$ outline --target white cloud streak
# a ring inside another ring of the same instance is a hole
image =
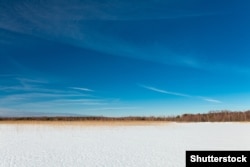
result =
[[[189,95],[180,93],[167,91],[165,90],[160,89],[153,87],[143,85],[139,85],[139,86],[144,88],[150,90],[160,93],[171,95],[183,97],[192,97]]]
[[[176,0],[166,1],[137,1],[132,4],[126,1],[111,0],[111,1],[105,3],[97,1],[68,1],[62,0],[59,2],[51,0],[50,2],[45,3],[42,1],[25,0],[20,2],[12,2],[1,5],[0,6],[0,28],[7,30],[42,38],[53,40],[57,40],[76,45],[80,47],[87,48],[110,54],[117,56],[123,56],[142,59],[150,61],[155,61],[159,63],[171,64],[196,68],[203,67],[198,61],[191,57],[186,55],[182,56],[167,50],[166,46],[155,48],[150,44],[146,46],[147,50],[138,49],[141,47],[131,44],[131,43],[120,38],[114,37],[110,34],[105,33],[94,26],[86,22],[90,20],[98,21],[117,20],[136,20],[169,19],[174,19],[190,17],[198,17],[216,14],[214,13],[205,13],[198,10],[192,13],[184,10],[172,10],[173,6],[178,8],[179,4]]]
[[[207,98],[203,99],[203,100],[214,103],[223,103],[221,101],[214,99],[208,98],[210,99]]]
[[[104,107],[100,108],[92,108],[87,110],[94,111],[103,111],[118,110],[118,111],[121,110],[126,110],[124,111],[129,110],[141,109],[138,107]]]
[[[65,94],[67,95],[71,93],[71,94],[75,93],[74,94],[82,95],[86,95],[88,94],[83,94],[79,92],[76,92],[72,90],[73,91],[68,91],[60,89],[56,89],[40,87],[34,87],[30,85],[28,86],[22,86],[17,85],[13,86],[0,86],[0,91],[10,92],[14,92],[14,93],[18,91],[25,93],[35,93],[54,94],[56,95],[61,94]]]
[[[101,105],[106,105],[110,102],[104,99],[57,99],[59,100],[55,100],[48,102],[54,105],[94,105],[92,106]]]
[[[114,106],[120,106],[120,102],[119,99],[113,98],[107,98],[97,97],[91,94],[95,91],[89,88],[81,87],[60,87],[54,88],[56,83],[52,83],[41,80],[27,78],[14,76],[10,75],[4,75],[1,77],[7,77],[4,82],[3,86],[0,86],[0,91],[2,92],[0,96],[0,106],[3,108],[0,111],[0,115],[18,116],[25,115],[31,116],[36,115],[50,115],[52,112],[55,116],[59,112],[72,113],[83,113],[89,109],[94,108],[110,108],[111,111]]]
[[[181,93],[168,91],[164,90],[149,86],[138,84],[138,86],[139,86],[146,89],[156,92],[170,95],[182,97],[193,98],[198,98],[208,102],[215,103],[223,103],[220,101],[215,99],[203,97],[201,96],[195,96]]]
[[[88,88],[76,87],[68,87],[71,89],[77,90],[90,92],[94,92],[94,90]]]
[[[96,99],[91,95],[85,92],[93,92],[93,90],[85,88],[76,87],[72,87],[71,90],[66,89],[69,87],[55,89],[51,88],[51,83],[41,80],[32,79],[19,77],[14,77],[10,76],[6,81],[5,85],[12,85],[10,86],[0,86],[0,91],[2,91],[0,98],[0,105],[8,107],[15,106],[25,106],[29,106],[32,108],[43,108],[42,105],[47,106],[54,108],[54,106],[76,106],[82,105],[80,106],[87,105],[103,105],[110,102],[109,100]],[[88,99],[84,98],[88,96]]]
[[[16,80],[17,80],[22,84],[29,84],[27,83],[36,84],[47,84],[48,82],[43,80],[39,80],[26,78],[16,78]]]
[[[0,108],[0,116],[3,117],[25,117],[36,116],[34,117],[39,116],[82,116],[84,115],[74,113],[70,113],[66,112],[65,113],[61,112],[54,112],[38,111],[22,110],[18,109],[6,108]]]
[[[250,68],[246,66],[240,66],[216,62],[211,63],[195,57],[200,57],[195,54],[191,55],[185,54],[180,54],[173,51],[165,46],[154,47],[151,43],[142,50],[138,45],[132,44],[132,42],[126,41],[118,37],[100,30],[94,26],[88,23],[88,21],[127,20],[177,19],[179,18],[198,17],[221,14],[220,11],[206,12],[202,11],[198,8],[192,12],[183,9],[183,3],[189,3],[187,2],[178,3],[178,0],[163,1],[151,1],[147,0],[130,3],[126,1],[112,0],[108,2],[94,1],[82,1],[74,0],[70,1],[66,0],[56,1],[52,0],[48,2],[29,0],[25,0],[21,1],[8,1],[5,3],[0,3],[0,29],[19,33],[40,38],[58,41],[90,49],[117,56],[121,56],[134,58],[161,63],[173,65],[218,72],[232,73],[233,72],[250,75]],[[11,37],[5,37],[7,41]]]

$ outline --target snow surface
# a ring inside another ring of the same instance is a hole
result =
[[[83,167],[138,167],[185,167],[185,150],[250,150],[250,123],[172,123],[163,125],[133,126],[65,126],[39,125],[16,125],[0,124],[0,167],[7,167],[74,167],[80,166]]]

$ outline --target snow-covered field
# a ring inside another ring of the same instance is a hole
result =
[[[176,167],[185,167],[185,150],[250,150],[250,123],[172,123],[162,125],[128,126],[81,126],[73,125],[75,126],[43,125],[26,125],[0,124],[0,166],[3,167],[89,167]]]

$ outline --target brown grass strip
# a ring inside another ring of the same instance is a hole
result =
[[[30,120],[7,120],[5,121],[0,121],[0,125],[45,125],[68,126],[66,125],[73,126],[140,126],[165,125],[170,123],[172,122],[162,121],[136,121],[138,120],[132,121],[121,121],[117,120],[113,121],[105,121],[101,120],[95,121],[94,120],[90,121],[48,121]]]

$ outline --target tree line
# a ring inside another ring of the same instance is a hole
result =
[[[85,116],[81,117],[79,116],[75,117],[71,116],[65,116],[43,117],[0,117],[0,121],[162,121],[183,122],[237,122],[250,121],[250,110],[242,112],[243,111],[235,111],[224,110],[220,111],[211,111],[207,113],[188,114],[184,114],[175,116],[162,116],[158,117],[152,116],[145,117],[139,116],[117,117],[92,116]]]

